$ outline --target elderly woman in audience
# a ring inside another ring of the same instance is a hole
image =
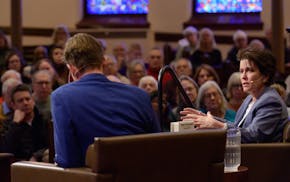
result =
[[[183,76],[181,75],[191,76],[192,72],[192,65],[190,61],[191,60],[189,60],[185,58],[181,58],[176,60],[173,62],[173,67],[178,77]]]
[[[215,39],[214,34],[212,30],[208,28],[204,28],[200,30],[199,45],[196,51],[191,55],[190,59],[193,66],[195,68],[200,65],[203,64],[208,64],[214,67],[215,68],[220,67],[220,66],[222,62],[222,57],[221,53],[219,49],[217,49]]]
[[[14,70],[8,70],[4,72],[1,77],[1,83],[3,83],[7,80],[11,78],[21,81],[22,81],[21,78],[21,77],[20,73]]]
[[[112,75],[118,78],[118,81],[119,79],[121,83],[130,84],[130,80],[129,79],[118,72],[118,68],[117,61],[114,56],[108,55],[104,55],[105,59],[103,63],[103,71],[104,75],[108,76],[107,77],[110,75]],[[112,78],[114,77],[109,77]]]
[[[191,102],[195,107],[196,104],[196,99],[198,94],[199,88],[196,82],[191,78],[188,76],[184,75],[179,77],[179,80],[182,86],[185,91]]]
[[[144,90],[149,94],[153,92],[153,91],[157,91],[158,87],[158,84],[156,79],[152,76],[146,75],[148,76],[145,76],[140,79],[138,87]]]
[[[191,108],[186,108],[180,113],[183,115],[182,119],[187,120],[191,119],[197,128],[232,128],[230,127],[240,128],[241,134],[241,141],[244,143],[282,142],[283,129],[288,121],[288,115],[285,103],[274,89],[269,87],[273,81],[274,76],[276,72],[275,59],[270,51],[248,48],[239,53],[241,80],[243,90],[249,94],[244,101],[237,112],[234,124],[225,121],[220,118],[214,118],[210,113],[204,114]]]
[[[235,118],[235,111],[231,110],[227,108],[227,102],[225,96],[224,96],[222,91],[216,82],[210,80],[206,82],[200,87],[196,102],[197,104],[197,108],[198,108],[204,113],[210,112],[210,114],[216,117],[223,118],[229,121],[233,122]]]
[[[196,100],[198,93],[199,88],[197,84],[193,79],[188,76],[184,75],[183,75],[179,77],[179,80],[182,86],[194,107],[196,107]],[[172,109],[172,115],[170,116],[170,120],[174,122],[174,121],[178,121],[180,120],[180,116],[179,112],[184,109],[186,105],[185,105],[183,96],[180,93],[180,91],[177,91],[178,95],[177,93],[178,106]]]
[[[194,77],[194,79],[198,84],[200,86],[204,83],[209,80],[212,80],[219,84],[220,80],[218,75],[214,68],[212,66],[205,64],[203,64],[199,66],[196,70]]]
[[[243,101],[246,97],[247,95],[243,90],[240,78],[241,77],[241,73],[239,72],[234,72],[230,77],[228,81],[227,88],[227,95],[228,103],[227,107],[232,110],[237,111],[241,105]]]
[[[139,84],[140,79],[144,76],[146,75],[146,71],[144,63],[144,60],[140,60],[142,59],[138,60],[135,60],[131,63],[129,65],[127,71],[127,76],[129,79],[132,85],[138,86]]]

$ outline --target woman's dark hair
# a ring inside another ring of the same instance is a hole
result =
[[[214,81],[218,83],[218,84],[220,83],[220,79],[217,73],[214,68],[210,65],[206,64],[201,64],[201,65],[197,67],[195,72],[194,79],[197,82],[199,74],[200,74],[201,70],[203,70],[203,69],[208,71],[210,75],[214,77]]]
[[[59,49],[63,50],[65,49],[61,46],[55,45],[51,47],[49,51],[49,57],[53,62],[53,52],[55,49]]]
[[[275,76],[276,70],[276,60],[271,51],[264,49],[266,50],[261,50],[249,47],[243,50],[239,51],[238,56],[238,60],[246,59],[250,61],[256,65],[263,76],[269,77],[266,83],[264,84],[268,86],[272,84]]]
[[[16,55],[20,58],[21,66],[21,70],[22,72],[22,68],[26,65],[26,61],[25,61],[21,52],[15,48],[13,49],[12,49],[6,54],[5,59],[5,66],[7,70],[8,68],[9,59],[13,56]]]

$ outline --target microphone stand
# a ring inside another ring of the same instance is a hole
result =
[[[158,105],[159,111],[160,117],[159,115],[160,120],[161,130],[164,131],[165,126],[165,122],[163,119],[163,99],[162,95],[163,87],[162,81],[165,73],[169,73],[173,79],[172,79],[175,83],[180,92],[184,99],[186,106],[194,108],[192,107],[194,107],[192,103],[184,90],[174,71],[170,66],[166,65],[159,71],[158,80]]]

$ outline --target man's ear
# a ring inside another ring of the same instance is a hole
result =
[[[68,64],[66,64],[66,65],[70,72],[71,71],[73,73],[77,72],[78,70],[76,67],[76,66]]]

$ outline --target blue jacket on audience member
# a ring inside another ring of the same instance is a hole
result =
[[[62,86],[52,93],[52,114],[54,126],[55,156],[55,160],[58,165],[62,167],[77,167],[85,165],[85,155],[88,146],[93,143],[95,137],[102,137],[123,135],[160,132],[160,127],[155,117],[148,94],[136,87],[124,84],[109,81],[103,74],[89,74],[84,76],[78,81]]]

